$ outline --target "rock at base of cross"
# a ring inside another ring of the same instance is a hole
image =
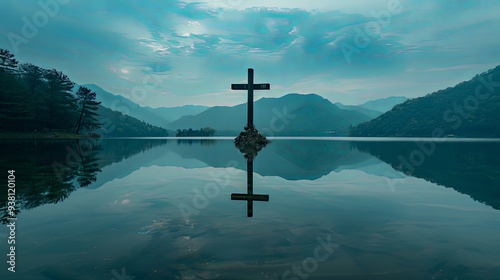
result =
[[[265,147],[270,142],[265,136],[258,132],[258,130],[254,127],[250,127],[246,126],[244,131],[239,134],[235,139],[235,145],[241,152],[245,154],[245,158],[249,159],[253,159],[261,149]]]

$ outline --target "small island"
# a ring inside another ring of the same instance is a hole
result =
[[[235,139],[235,145],[241,152],[245,154],[245,158],[250,159],[254,158],[260,150],[266,146],[266,145],[271,142],[254,127],[250,127],[246,126],[244,131],[241,132]]]
[[[209,137],[213,136],[216,132],[216,130],[212,128],[208,127],[207,127],[196,130],[191,129],[193,128],[185,129],[177,129],[176,137]]]

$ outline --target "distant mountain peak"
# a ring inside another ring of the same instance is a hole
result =
[[[353,110],[347,110],[341,109],[334,105],[328,100],[316,94],[304,94],[293,93],[278,97],[273,97],[261,98],[255,102],[255,107],[254,121],[258,129],[268,136],[273,135],[324,135],[333,131],[346,134],[349,126],[372,119],[371,117]],[[172,130],[204,127],[209,126],[226,135],[236,135],[244,126],[246,122],[246,104],[243,103],[235,106],[227,107],[223,107],[219,106],[210,108],[203,112],[197,115],[189,117],[184,117],[170,124]]]
[[[409,99],[403,96],[390,96],[392,97],[388,97],[374,100],[372,100],[358,106],[366,109],[373,110],[381,112],[386,112],[390,110],[396,105],[404,102]]]

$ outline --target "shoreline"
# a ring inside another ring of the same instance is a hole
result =
[[[88,138],[83,135],[67,132],[56,132],[51,132],[0,132],[0,140],[5,139],[81,139]]]
[[[77,134],[66,132],[31,132],[27,133],[17,132],[0,132],[0,140],[10,140],[14,139],[21,140],[56,140],[89,139],[151,139],[204,140],[234,140],[237,136],[203,136],[177,137],[173,136],[163,137],[136,137],[110,137],[92,138]],[[430,141],[435,142],[456,142],[479,141],[488,141],[496,142],[500,141],[500,138],[488,137],[444,137],[440,138],[424,137],[404,137],[400,136],[396,137],[364,137],[342,136],[268,136],[268,140],[326,140],[349,141],[379,141],[383,142],[388,141],[404,142],[411,141],[421,141],[426,142]]]

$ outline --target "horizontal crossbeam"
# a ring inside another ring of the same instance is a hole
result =
[[[270,90],[270,84],[268,83],[264,83],[262,84],[253,84],[252,89],[255,90]],[[248,90],[249,88],[248,84],[231,84],[231,89],[234,90]]]
[[[269,201],[269,195],[253,194],[231,194],[231,200],[238,200],[257,201]]]

